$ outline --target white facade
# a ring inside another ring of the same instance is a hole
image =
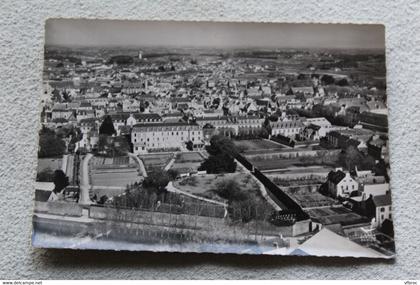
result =
[[[330,177],[328,183],[329,189],[331,193],[332,194],[336,197],[349,197],[352,192],[354,191],[358,191],[359,187],[359,183],[354,179],[351,176],[349,172],[342,172],[340,169],[339,171],[335,173],[329,174]]]
[[[200,148],[204,145],[203,138],[203,132],[201,127],[195,124],[179,123],[158,123],[154,124],[144,124],[134,125],[131,136],[131,142],[133,143],[134,153],[138,154],[156,151],[161,151],[165,149],[171,149],[178,148],[181,150],[186,149],[186,143],[190,141],[192,142],[195,148]]]
[[[262,128],[262,125],[264,121],[264,118],[260,118],[255,116],[237,116],[231,117],[221,116],[219,117],[197,118],[197,124],[203,127],[207,124],[212,125],[216,130],[223,129],[232,129],[237,136],[241,131],[243,131],[254,129],[257,130]]]
[[[318,131],[319,137],[325,137],[327,133],[333,130],[333,128],[331,124],[328,120],[323,117],[318,117],[320,118],[308,118],[305,123],[307,126],[311,124],[321,127],[320,128]]]
[[[284,117],[284,115],[281,119],[280,117],[277,122],[270,122],[270,125],[272,130],[271,135],[276,136],[276,135],[280,135],[292,138],[301,133],[303,125],[302,121],[298,117],[294,116],[288,116]]]
[[[359,186],[358,182],[351,177],[348,171],[346,174],[344,178],[336,185],[337,189],[337,196],[346,197],[348,197],[352,191],[357,191]]]
[[[122,102],[123,108],[123,112],[138,112],[140,109],[140,102],[136,100],[125,100]]]
[[[384,206],[380,206],[376,207],[376,213],[375,217],[377,225],[379,226],[387,219],[392,220],[392,212],[391,205],[382,205]]]
[[[365,200],[371,196],[371,195],[374,196],[386,195],[388,192],[390,188],[388,183],[382,183],[380,184],[367,184],[363,186],[363,194],[364,200]]]

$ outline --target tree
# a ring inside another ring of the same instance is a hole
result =
[[[158,195],[166,192],[166,187],[170,181],[170,177],[167,172],[165,172],[161,170],[155,170],[157,171],[152,171],[144,180],[142,186],[147,189],[152,190],[158,194]]]
[[[321,83],[324,85],[329,85],[334,84],[335,81],[333,76],[326,74],[321,77]]]
[[[61,102],[62,100],[62,98],[60,94],[59,90],[55,89],[52,91],[51,100],[54,102]]]
[[[220,99],[217,97],[213,99],[212,105],[216,107],[217,108],[220,104]]]
[[[62,97],[64,102],[71,102],[71,98],[69,93],[67,91],[63,91],[62,93]]]
[[[206,147],[207,152],[211,155],[216,155],[222,153],[234,154],[237,153],[236,147],[230,139],[224,136],[220,135],[214,135],[210,140],[210,145]]]
[[[304,80],[306,77],[306,75],[304,74],[299,74],[297,77],[298,80]]]
[[[108,199],[107,195],[102,195],[104,196],[101,196],[99,200],[97,202],[98,204],[102,204],[102,205],[106,203],[107,200],[108,202],[109,197]]]
[[[271,127],[269,118],[266,118],[264,122],[263,121],[262,129],[261,134],[260,132],[261,137],[266,138],[268,138],[272,131],[272,127]]]
[[[113,141],[112,144],[113,155],[125,155],[130,151],[130,147],[129,142],[128,142],[126,137],[124,136],[117,136],[119,137],[114,137],[112,141]]]
[[[36,181],[45,182],[53,182],[54,175],[53,171],[49,168],[45,168],[45,169],[37,173],[37,176]]]
[[[193,142],[192,141],[188,141],[187,143],[186,141],[186,148],[191,151],[193,150]]]
[[[354,170],[355,166],[357,166],[360,162],[362,159],[362,155],[354,145],[351,145],[347,147],[344,153],[340,157],[340,162],[342,162],[346,167],[349,171]]]
[[[354,170],[356,166],[360,169],[373,169],[374,165],[375,165],[375,161],[371,156],[367,155],[368,156],[365,155],[357,149],[357,147],[353,145],[349,145],[344,152],[341,153],[339,157],[339,162],[343,165],[350,171]]]
[[[257,219],[261,220],[266,218],[268,213],[266,212],[269,211],[271,215],[273,211],[270,211],[264,203],[259,200],[251,199],[239,201],[234,201],[230,204],[228,209],[233,220],[239,220],[244,223],[248,223],[252,220],[256,220]]]
[[[108,136],[106,135],[99,135],[98,144],[97,142],[97,147],[99,152],[105,152],[108,148]]]
[[[117,55],[112,57],[111,57],[108,62],[108,64],[126,65],[132,64],[133,62],[133,57],[126,55]]]
[[[99,129],[99,133],[102,134],[108,135],[110,136],[116,134],[116,131],[113,124],[112,118],[108,115],[106,116],[105,116],[104,120],[101,125]]]
[[[248,199],[248,196],[246,192],[242,191],[238,182],[232,179],[228,179],[230,180],[224,180],[216,184],[216,188],[215,190],[218,195],[223,198],[228,200],[229,202],[238,201],[242,201]]]
[[[348,86],[349,84],[346,78],[343,78],[339,80],[336,82],[336,85],[341,86]]]
[[[229,155],[224,153],[222,154],[214,155],[210,155],[200,166],[198,169],[199,171],[206,170],[208,174],[209,173],[215,174],[222,173],[231,173],[235,172],[236,168],[236,163],[232,157]]]
[[[55,187],[53,191],[55,192],[53,193],[58,193],[62,191],[65,187],[69,185],[69,181],[68,178],[62,170],[55,170],[54,173],[53,184],[54,182]]]
[[[384,176],[388,178],[388,176],[385,162],[382,160],[380,160],[373,168],[373,172],[378,176]]]
[[[172,182],[174,180],[178,177],[179,173],[177,170],[173,169],[169,169],[167,172],[167,174]]]
[[[236,163],[234,160],[233,156],[238,153],[238,151],[231,140],[225,136],[215,135],[210,140],[210,145],[206,147],[207,152],[209,153],[209,157],[201,164],[198,170],[205,170],[209,173],[233,173],[236,169]]]
[[[387,219],[382,223],[380,230],[383,233],[393,238],[394,236],[394,231],[393,222],[391,220]]]
[[[54,134],[48,133],[41,133],[39,139],[39,146],[38,157],[42,158],[47,157],[54,157],[63,155],[66,147],[65,142]]]

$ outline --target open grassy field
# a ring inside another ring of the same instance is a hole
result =
[[[284,169],[293,166],[300,161],[298,160],[300,159],[264,159],[260,160],[254,159],[249,159],[252,164],[256,167],[261,170]]]
[[[277,149],[281,149],[284,147],[276,143],[267,140],[259,139],[254,139],[250,140],[233,140],[234,143],[239,149],[245,151],[243,152],[249,151],[260,150]]]
[[[150,154],[140,155],[140,157],[144,163],[146,168],[147,169],[160,168],[164,168],[169,162],[172,159],[173,155],[172,153],[160,153],[158,154]]]
[[[288,193],[301,207],[306,208],[318,207],[329,206],[338,205],[339,203],[335,200],[331,198],[325,196],[319,193],[315,192],[316,193],[300,194],[294,194]]]
[[[331,207],[320,208],[307,210],[306,211],[310,216],[310,217],[322,222],[325,225],[335,224],[339,223],[348,224],[357,223],[368,222],[368,219],[359,215],[356,213],[342,206],[337,207],[336,205]]]
[[[262,156],[249,156],[245,155],[248,159],[253,165],[261,170],[285,169],[290,168],[320,167],[329,168],[341,167],[340,163],[338,159],[338,155],[321,158],[317,156],[298,157],[288,158],[265,158]]]
[[[186,192],[197,195],[216,200],[222,200],[215,192],[218,183],[223,181],[231,179],[237,181],[242,190],[249,191],[259,191],[257,183],[253,180],[250,174],[236,173],[231,173],[227,174],[211,174],[188,177],[175,181],[174,186],[179,189]]]
[[[204,160],[205,158],[198,152],[184,152],[180,153],[176,153],[175,161],[171,168],[172,169],[176,170],[180,173],[185,173],[197,171],[198,168]]]
[[[177,163],[188,162],[194,162],[203,161],[204,158],[203,157],[200,153],[196,152],[183,152],[181,153],[177,153],[175,162]]]
[[[172,166],[171,169],[178,171],[178,173],[188,173],[197,171],[197,170],[201,164],[201,162],[189,162],[179,163],[175,162]]]
[[[37,171],[40,172],[48,168],[52,170],[61,169],[62,165],[62,158],[39,158],[38,160],[38,164]]]
[[[128,156],[107,157],[102,157],[96,156],[92,158],[91,163],[93,165],[96,167],[102,167],[122,166],[132,164],[134,164],[134,162],[130,160]]]
[[[128,184],[131,184],[135,182],[139,182],[142,178],[139,174],[136,168],[130,168],[126,168],[110,169],[95,169],[91,170],[92,185],[97,186],[103,186],[120,187],[124,187]]]

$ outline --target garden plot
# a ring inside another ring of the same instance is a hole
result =
[[[185,173],[196,172],[199,167],[204,160],[204,156],[200,154],[202,153],[196,152],[184,152],[180,153],[177,153],[175,157],[175,161],[171,168],[171,169],[175,170],[180,173]]]
[[[263,150],[267,151],[268,150],[278,150],[284,148],[284,147],[277,143],[270,141],[262,139],[254,139],[250,140],[235,140],[233,141],[236,147],[241,151],[245,152],[250,151]]]

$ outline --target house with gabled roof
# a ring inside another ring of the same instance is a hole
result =
[[[383,195],[379,195],[375,196],[371,195],[366,201],[366,214],[370,217],[374,217],[377,225],[378,226],[382,225],[382,224],[386,219],[391,220],[392,220],[392,216],[391,195],[389,191],[387,194]]]
[[[351,193],[359,190],[359,185],[356,180],[352,178],[349,172],[344,172],[339,167],[336,171],[332,171],[328,174],[328,178],[327,183],[329,192],[332,196],[345,198],[350,196]]]

